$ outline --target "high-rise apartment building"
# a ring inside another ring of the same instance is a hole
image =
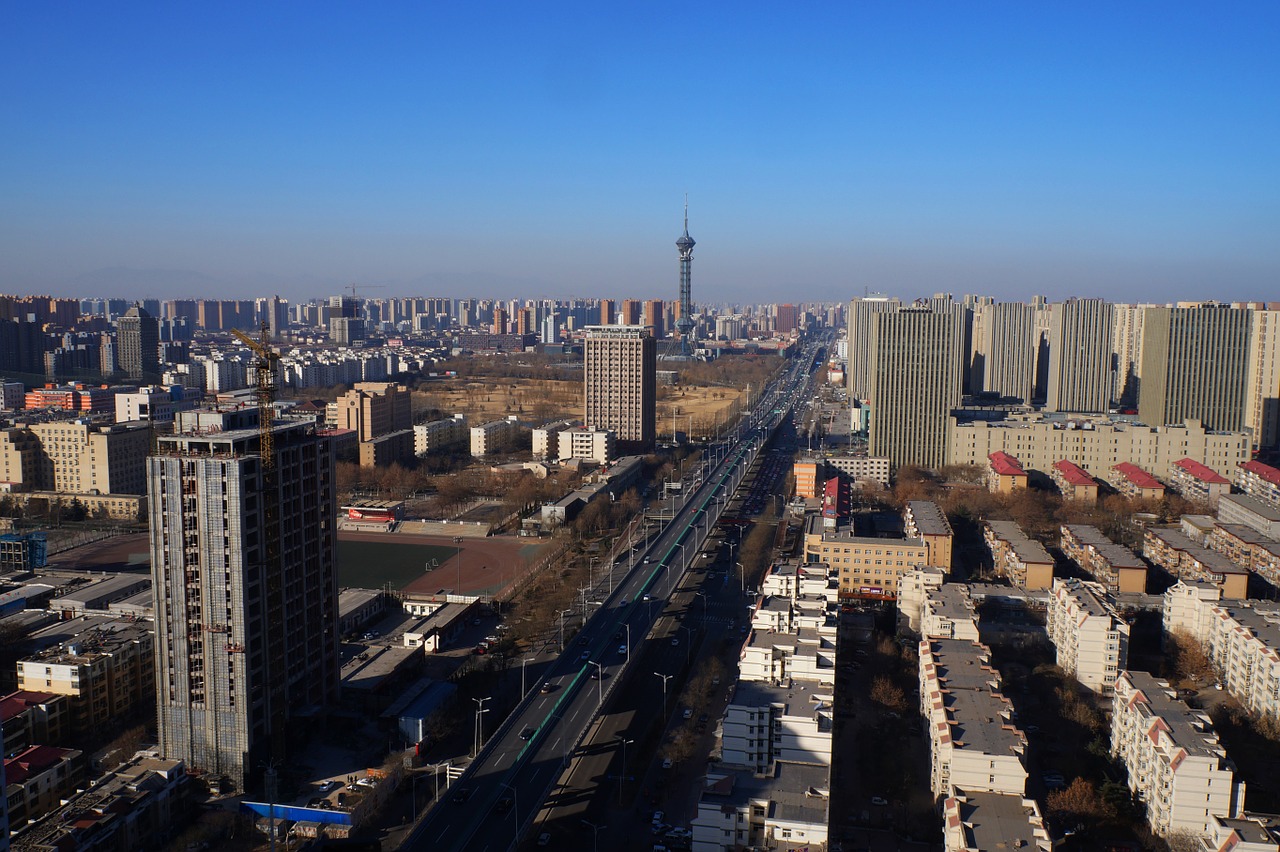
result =
[[[1274,304],[1253,311],[1247,369],[1245,425],[1252,430],[1255,447],[1270,449],[1280,447],[1280,304]]]
[[[1022,303],[993,303],[981,305],[975,312],[973,368],[971,382],[971,392],[989,392],[1018,399],[1027,404],[1031,403],[1034,387],[1038,337],[1035,321],[1035,309],[1030,305]]]
[[[388,382],[359,382],[353,388],[337,400],[337,428],[356,430],[359,442],[369,441],[396,431],[411,429],[413,425],[409,390],[403,386]]]
[[[646,451],[652,448],[656,434],[656,342],[641,325],[588,326],[584,343],[584,425],[589,430],[612,430],[616,436],[619,453],[626,454]]]
[[[1149,304],[1114,304],[1113,308],[1114,316],[1112,351],[1115,361],[1115,380],[1114,393],[1117,400],[1128,406],[1136,405],[1141,377],[1141,357],[1145,309],[1157,306]]]
[[[161,752],[210,777],[227,777],[240,789],[251,787],[268,760],[284,758],[290,718],[297,712],[317,708],[335,699],[339,681],[334,521],[334,464],[329,441],[316,435],[314,423],[278,420],[271,426],[271,456],[263,457],[257,409],[181,411],[173,435],[162,437],[147,465],[152,569],[155,594],[157,717]]]
[[[648,329],[655,340],[662,339],[666,336],[664,332],[665,308],[663,300],[649,300],[644,302],[643,311],[643,325]]]
[[[1113,306],[1102,299],[1072,299],[1051,305],[1046,409],[1050,411],[1093,413],[1109,411],[1113,397],[1112,352]]]
[[[614,300],[608,299],[601,299],[599,302],[599,325],[610,325],[614,324],[615,314],[615,304]]]
[[[1181,423],[1189,419],[1198,419],[1210,430],[1241,430],[1245,425],[1247,360],[1249,347],[1250,311],[1221,305],[1146,308],[1143,321],[1142,378],[1139,396],[1138,412],[1141,419],[1151,425]]]
[[[865,400],[871,395],[871,358],[872,336],[876,315],[896,311],[902,306],[898,299],[881,296],[864,297],[851,300],[848,321],[848,372],[847,377],[848,393],[850,400]]]
[[[869,455],[889,457],[895,469],[910,464],[933,468],[943,466],[948,448],[948,433],[951,412],[960,404],[962,396],[962,356],[960,319],[957,311],[935,312],[930,310],[907,309],[875,315],[870,352],[870,406]]]
[[[620,317],[618,323],[622,325],[643,325],[643,304],[640,300],[630,299],[626,299],[622,301]]]
[[[159,321],[137,305],[127,311],[117,322],[117,340],[118,344],[116,356],[121,369],[132,379],[152,378],[159,378]]]

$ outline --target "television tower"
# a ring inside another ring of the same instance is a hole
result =
[[[680,334],[680,354],[686,358],[692,356],[689,338],[695,324],[692,315],[691,284],[691,273],[692,251],[696,243],[688,234],[688,207],[686,194],[684,214],[684,232],[676,241],[679,254],[680,284],[679,298],[680,302],[680,315],[676,322],[676,327]]]

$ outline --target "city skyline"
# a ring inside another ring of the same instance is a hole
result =
[[[1165,302],[1212,294],[1231,302],[1267,299],[1280,272],[1275,162],[1278,11],[1256,3],[1223,15],[1212,10],[1093,7],[957,9],[907,6],[723,14],[721,9],[587,10],[553,16],[523,7],[351,10],[302,8],[82,9],[75,17],[27,6],[11,15],[12,45],[0,61],[14,131],[0,141],[0,278],[6,291],[170,297],[219,291],[225,298],[336,292],[352,281],[384,285],[387,294],[677,296],[677,267],[670,253],[687,191],[699,239],[698,303],[762,300],[779,286],[803,289],[806,301],[841,301],[870,289],[900,295],[973,292],[1008,299],[1025,293]]]

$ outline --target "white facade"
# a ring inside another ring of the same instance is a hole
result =
[[[616,458],[616,443],[614,433],[608,430],[574,429],[565,430],[558,433],[557,457],[561,461],[569,459],[586,459],[605,466]]]
[[[548,459],[558,454],[560,445],[559,436],[562,432],[573,427],[576,423],[570,419],[545,424],[532,430],[531,434],[532,454],[535,458]]]
[[[833,695],[830,687],[817,684],[795,684],[780,686],[744,681],[738,684],[726,708],[721,729],[721,764],[727,767],[746,769],[758,774],[769,774],[777,761],[829,766],[831,762],[833,721]]]
[[[493,421],[470,428],[470,452],[473,457],[482,457],[495,451],[497,446],[514,435],[519,427],[514,417],[502,420]]]
[[[150,387],[131,393],[120,393],[115,395],[115,419],[116,423],[143,421],[162,423],[172,423],[176,410],[194,407],[192,403],[177,402],[173,400],[169,391],[161,388]]]
[[[924,567],[903,573],[899,583],[899,592],[898,607],[900,615],[906,618],[910,629],[920,634],[925,600],[930,591],[938,588],[944,583],[946,575],[942,569],[935,567]]]
[[[939,800],[963,793],[986,792],[1025,796],[1027,773],[1024,763],[1027,745],[1025,735],[1013,725],[1013,705],[999,691],[999,674],[990,663],[988,650],[978,642],[945,639],[921,641],[919,659],[921,710],[930,740],[931,768],[931,791]]]
[[[464,415],[457,414],[452,417],[428,422],[414,426],[414,450],[416,455],[420,456],[443,450],[466,443],[469,437],[469,431]]]
[[[1100,695],[1111,695],[1119,672],[1126,667],[1130,627],[1107,600],[1104,588],[1100,584],[1072,579],[1055,579],[1049,602],[1046,630],[1055,647],[1057,664],[1089,690]]]
[[[1125,672],[1117,679],[1113,702],[1111,737],[1111,752],[1126,766],[1130,788],[1146,803],[1148,824],[1161,837],[1182,829],[1203,837],[1213,830],[1215,816],[1240,817],[1244,796],[1244,784],[1234,779],[1234,769],[1216,735],[1208,716],[1177,700],[1167,683],[1143,672]]]
[[[997,849],[1022,849],[1049,852],[1053,847],[1036,801],[1022,796],[987,793],[968,793],[947,798],[943,804],[945,852],[984,852]]]
[[[979,642],[978,617],[967,586],[956,584],[946,584],[930,590],[922,604],[920,633],[926,639],[950,639]]]

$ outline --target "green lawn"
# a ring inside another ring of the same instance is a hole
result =
[[[389,583],[393,589],[402,589],[411,582],[423,576],[426,566],[435,560],[437,566],[443,566],[458,553],[459,548],[445,545],[421,545],[398,543],[339,541],[337,545],[338,579],[339,587],[377,589]],[[452,581],[444,583],[445,575],[441,574],[441,586],[453,586]]]

